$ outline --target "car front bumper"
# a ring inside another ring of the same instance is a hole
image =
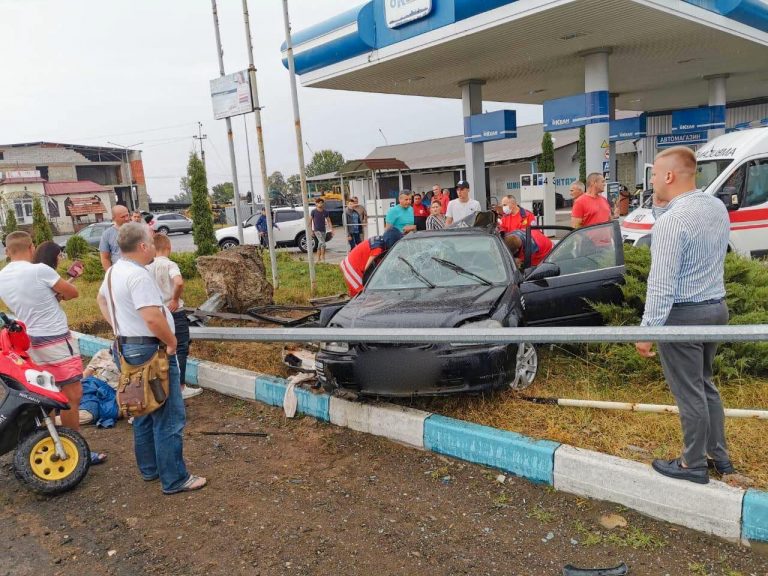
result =
[[[370,396],[405,397],[445,395],[469,392],[477,392],[506,387],[508,381],[513,380],[516,363],[517,345],[477,346],[428,345],[422,346],[372,345],[356,344],[346,353],[334,353],[322,349],[316,357],[317,378],[327,391],[342,390]]]

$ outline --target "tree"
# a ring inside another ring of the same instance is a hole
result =
[[[288,185],[282,173],[278,171],[275,171],[269,176],[268,181],[268,187],[271,192],[276,192],[281,195],[285,195],[288,189]]]
[[[18,230],[18,225],[14,209],[9,207],[6,214],[5,225],[2,237],[3,244],[5,244],[5,239],[10,233]]]
[[[213,202],[217,204],[226,204],[232,202],[234,198],[234,187],[232,182],[225,182],[212,186],[212,192]]]
[[[46,241],[53,241],[53,234],[48,220],[43,210],[42,204],[39,198],[35,197],[33,203],[33,243],[37,246]]]
[[[179,203],[191,203],[191,190],[188,176],[183,176],[180,180],[179,186],[181,190],[180,193],[170,198],[168,202]]]
[[[587,174],[586,173],[586,142],[585,127],[581,126],[579,134],[579,140],[577,149],[579,157],[579,178],[582,183],[586,183]]]
[[[218,248],[213,228],[213,218],[208,193],[207,179],[204,165],[196,153],[192,152],[189,157],[187,177],[188,176],[192,199],[191,214],[193,222],[193,238],[197,248],[196,252],[198,256],[214,254]]]
[[[555,172],[554,151],[554,145],[550,132],[545,132],[542,141],[542,152],[538,168],[540,172]]]
[[[294,174],[289,176],[287,180],[287,192],[292,195],[296,195],[300,196],[301,188],[301,182],[299,174]]]
[[[345,162],[343,155],[339,152],[327,149],[314,153],[312,160],[306,167],[306,175],[309,177],[327,173],[336,172]]]

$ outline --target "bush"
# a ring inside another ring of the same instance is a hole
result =
[[[183,278],[186,279],[197,278],[198,274],[196,263],[197,256],[193,253],[172,253],[169,258],[178,265]]]
[[[82,236],[74,235],[68,239],[65,248],[67,256],[70,260],[76,260],[85,257],[91,252],[91,248],[87,241]]]
[[[725,262],[726,299],[730,314],[729,324],[735,325],[756,324],[768,324],[768,268],[764,262],[729,253]],[[637,248],[625,246],[626,283],[622,288],[625,300],[623,306],[598,304],[594,305],[608,325],[639,325],[644,309],[648,275],[650,270],[650,250],[646,247]],[[741,343],[725,343],[720,346],[714,362],[714,371],[718,380],[738,379],[748,376],[765,376],[768,372],[768,342],[745,342]],[[617,352],[615,348],[635,349],[626,345],[620,346],[607,344],[598,346],[606,362],[611,362],[617,376],[636,372],[638,365],[631,353]],[[658,364],[647,362],[649,366],[639,366],[645,378],[653,374],[660,374]]]
[[[102,281],[104,277],[104,273],[99,256],[93,255],[89,255],[83,260],[84,264],[84,272],[82,277],[85,281],[92,282],[98,282]]]
[[[7,211],[6,216],[5,225],[2,237],[3,244],[5,244],[5,239],[7,235],[14,231],[18,230],[18,225],[14,210],[10,207]]]
[[[218,246],[213,228],[213,219],[207,187],[207,178],[205,167],[197,154],[193,152],[189,158],[187,175],[192,197],[191,216],[193,223],[193,236],[197,249],[197,255],[210,255],[218,252]]]
[[[48,220],[43,210],[42,204],[39,198],[36,197],[33,202],[33,231],[32,235],[35,246],[38,246],[44,242],[53,240],[53,234]]]

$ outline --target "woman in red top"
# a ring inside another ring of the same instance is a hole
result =
[[[373,264],[377,261],[403,236],[397,228],[393,227],[385,231],[383,235],[374,237],[362,242],[353,248],[340,265],[347,286],[350,297],[354,297],[362,291],[366,280],[366,273]]]
[[[442,206],[441,213],[446,216],[447,213],[448,205],[450,201],[450,194],[448,189],[443,189],[440,199],[441,205]]]
[[[417,231],[422,230],[426,230],[426,221],[430,214],[428,210],[424,205],[420,194],[414,194],[413,199],[413,205],[414,221]]]

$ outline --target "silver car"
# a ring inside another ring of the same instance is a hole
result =
[[[193,221],[180,214],[174,213],[167,213],[165,214],[160,214],[155,216],[153,224],[154,229],[157,233],[164,234],[168,234],[174,232],[187,233],[192,232],[193,226]]]

